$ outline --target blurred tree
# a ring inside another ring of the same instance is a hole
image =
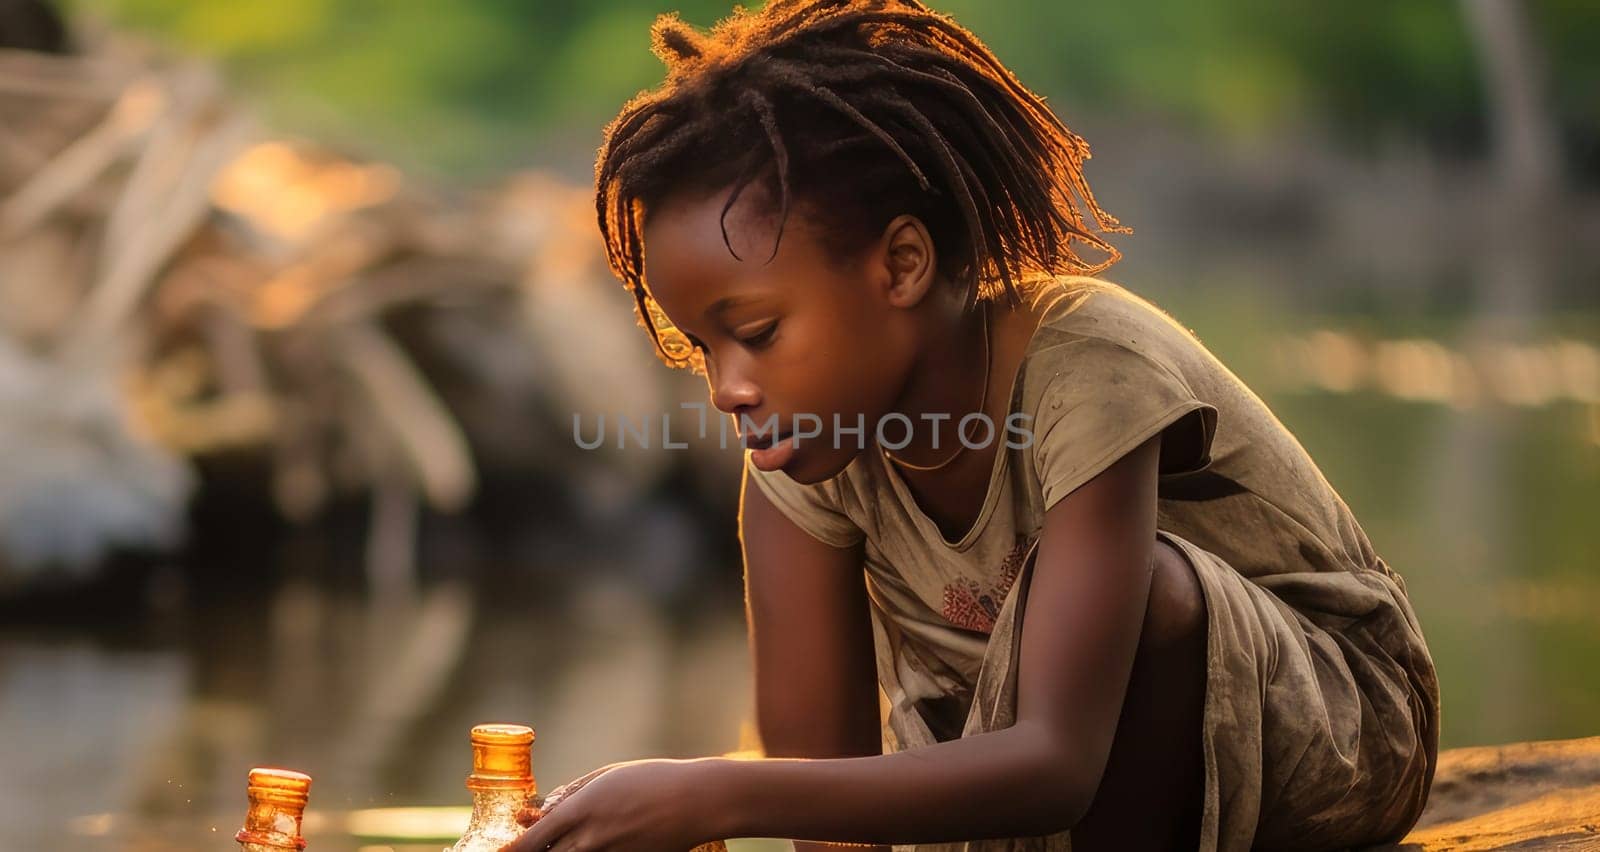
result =
[[[47,0],[0,0],[0,48],[5,48],[58,53],[64,52],[68,46],[64,24],[57,9]]]

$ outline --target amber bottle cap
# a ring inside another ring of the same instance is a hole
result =
[[[306,806],[312,780],[308,775],[290,770],[271,768],[255,768],[249,771],[247,793],[252,801],[267,802],[283,807],[301,810]]]
[[[473,771],[467,781],[468,788],[514,788],[531,787],[533,783],[530,748],[535,739],[535,732],[527,726],[504,724],[486,724],[473,727],[471,734],[473,753]]]

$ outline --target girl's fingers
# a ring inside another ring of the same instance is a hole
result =
[[[538,803],[541,808],[547,811],[560,801],[565,798],[570,791],[571,782],[557,787],[545,794]]]
[[[612,764],[594,770],[579,778],[558,787],[545,796],[542,806],[547,813],[561,801],[571,796],[592,780],[610,769],[614,768],[616,764]]]
[[[530,827],[516,840],[502,848],[501,852],[544,852],[561,839],[577,820],[572,811],[558,808],[560,802],[581,790],[588,783],[619,764],[612,764],[593,771],[550,792],[537,806],[532,802],[518,813],[518,823]]]
[[[501,848],[500,852],[543,852],[560,839],[570,827],[571,820],[556,816],[550,815],[542,818],[515,840]]]
[[[519,825],[525,828],[530,827],[539,821],[543,815],[543,809],[537,804],[531,801],[518,810],[515,818]]]

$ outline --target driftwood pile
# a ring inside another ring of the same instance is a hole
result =
[[[176,544],[194,481],[190,460],[211,453],[248,452],[271,458],[271,495],[284,516],[310,520],[338,493],[367,488],[374,495],[370,569],[395,581],[407,572],[416,507],[457,510],[468,502],[485,465],[533,468],[571,482],[596,503],[614,504],[648,488],[687,454],[576,448],[571,417],[674,412],[682,400],[706,398],[698,379],[661,368],[631,313],[631,300],[603,268],[588,190],[536,174],[513,175],[493,190],[460,198],[418,188],[388,165],[358,162],[304,143],[268,138],[231,101],[215,74],[201,65],[161,63],[124,45],[73,57],[0,49],[0,466],[0,578],[47,566],[89,566],[119,546]],[[738,459],[723,451],[713,468],[725,470]]]

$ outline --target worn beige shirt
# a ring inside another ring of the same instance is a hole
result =
[[[1014,721],[1016,654],[1023,616],[1017,592],[1033,569],[1033,549],[1049,507],[1153,435],[1169,430],[1190,433],[1169,446],[1201,448],[1189,458],[1163,458],[1157,529],[1193,563],[1207,600],[1209,655],[1204,731],[1207,783],[1201,849],[1330,848],[1402,835],[1421,811],[1436,756],[1438,696],[1433,667],[1400,578],[1378,557],[1352,514],[1292,434],[1195,336],[1155,306],[1110,281],[1068,276],[1036,295],[1051,301],[1015,375],[1010,410],[1031,416],[1032,445],[997,452],[981,514],[959,541],[949,541],[917,504],[897,471],[876,451],[863,452],[836,478],[809,487],[746,463],[747,476],[799,527],[834,547],[863,544],[880,683],[889,708],[883,739],[887,750],[900,750],[1006,727]],[[1071,841],[1065,833],[1046,838],[947,844],[923,849],[1066,849]]]

